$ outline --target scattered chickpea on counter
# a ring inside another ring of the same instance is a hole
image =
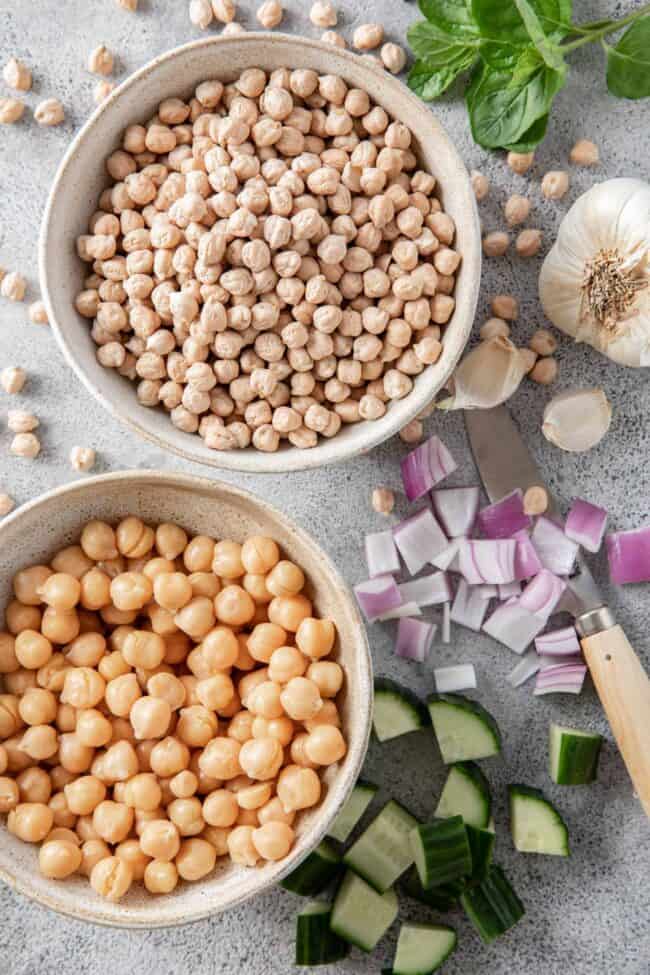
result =
[[[483,237],[482,245],[484,254],[488,257],[499,257],[505,255],[510,245],[510,237],[506,232],[500,231],[493,231]]]
[[[215,18],[221,23],[226,24],[233,22],[236,14],[236,5],[235,0],[212,0],[212,7]]]
[[[284,12],[282,5],[278,0],[266,0],[258,9],[256,15],[258,21],[265,29],[272,29],[280,25],[283,18]]]
[[[542,193],[546,199],[555,200],[562,199],[566,194],[569,188],[569,174],[565,171],[549,171],[544,176],[541,183],[541,187]]]
[[[32,86],[32,73],[29,67],[13,56],[5,65],[2,72],[4,81],[7,85],[15,90],[22,91],[29,91]]]
[[[48,565],[33,565],[18,572],[13,579],[14,598],[5,611],[7,631],[0,634],[0,671],[7,692],[0,694],[0,813],[8,814],[7,829],[22,841],[41,844],[38,860],[42,875],[59,881],[79,872],[100,896],[118,902],[139,881],[152,894],[170,893],[181,880],[197,882],[211,872],[220,857],[250,867],[287,856],[294,842],[296,814],[319,803],[322,791],[319,772],[344,758],[346,747],[336,703],[345,673],[333,658],[337,630],[332,620],[315,618],[300,567],[284,558],[272,538],[252,535],[242,543],[189,535],[177,524],[148,525],[131,515],[114,527],[98,520],[86,523],[78,543],[59,551]]]
[[[355,48],[362,51],[370,51],[377,48],[383,43],[384,37],[384,30],[383,25],[376,23],[366,23],[358,26],[354,31],[352,43]]]
[[[597,165],[600,160],[599,150],[597,145],[591,141],[586,139],[580,139],[575,143],[570,152],[569,158],[571,163],[581,166],[589,167]]]
[[[490,185],[488,178],[483,174],[476,170],[472,170],[470,178],[471,184],[477,201],[480,202],[488,196]]]
[[[394,493],[390,489],[383,487],[373,489],[371,500],[373,509],[380,514],[387,515],[393,511],[395,500]]]
[[[338,19],[336,9],[330,0],[317,0],[311,7],[309,16],[311,23],[315,26],[323,28],[328,28],[335,27]]]
[[[507,153],[507,164],[512,171],[519,175],[524,175],[529,171],[533,164],[534,160],[534,152],[524,153],[511,152]]]

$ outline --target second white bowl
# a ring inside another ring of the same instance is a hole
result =
[[[481,263],[480,231],[475,201],[467,171],[455,147],[431,111],[398,80],[358,56],[318,41],[281,34],[251,34],[199,40],[165,53],[132,75],[99,107],[74,140],[62,162],[50,194],[42,224],[39,253],[41,285],[51,323],[65,357],[87,389],[117,418],[159,447],[212,467],[259,473],[307,469],[346,459],[368,450],[394,435],[423,409],[448,380],[469,339],[478,297]],[[73,302],[87,272],[75,252],[75,237],[87,232],[88,221],[107,182],[104,159],[121,144],[121,135],[128,124],[140,123],[154,114],[161,99],[179,95],[187,98],[199,82],[213,77],[229,82],[251,65],[270,71],[280,67],[307,68],[340,75],[352,86],[365,89],[394,118],[405,122],[415,135],[415,152],[440,185],[443,206],[457,224],[456,245],[462,256],[455,293],[456,309],[444,332],[442,355],[437,363],[420,373],[409,396],[392,404],[382,419],[345,426],[335,438],[322,440],[309,451],[286,445],[275,453],[264,453],[252,448],[227,452],[210,450],[198,435],[184,433],[173,426],[166,412],[138,404],[134,384],[97,362],[88,322],[76,313]]]

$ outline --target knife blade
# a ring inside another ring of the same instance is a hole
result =
[[[557,503],[548,489],[540,472],[523,440],[520,432],[507,408],[500,406],[492,409],[465,411],[465,422],[471,449],[486,492],[491,501],[496,501],[518,488],[525,492],[530,486],[544,486],[549,498],[549,513],[557,513]],[[579,553],[576,563],[576,571],[569,581],[569,585],[558,608],[577,618],[605,605],[596,583],[583,556]]]
[[[646,813],[650,818],[650,680],[621,627],[616,624],[612,613],[604,603],[585,560],[579,555],[576,563],[577,571],[569,581],[560,607],[572,613],[587,665],[638,796]],[[465,411],[465,422],[472,451],[487,494],[491,501],[498,500],[517,488],[524,490],[532,486],[545,486],[544,481],[507,409],[501,406],[490,410]],[[557,508],[549,492],[549,511],[556,512]]]

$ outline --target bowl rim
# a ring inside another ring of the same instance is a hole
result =
[[[231,496],[233,500],[263,508],[270,517],[275,519],[302,544],[312,549],[348,604],[347,608],[358,629],[356,653],[360,655],[362,668],[367,674],[369,696],[361,712],[355,712],[355,720],[364,723],[359,729],[359,739],[355,746],[356,758],[345,772],[343,793],[331,811],[313,831],[313,841],[297,861],[290,860],[285,867],[279,861],[274,872],[252,893],[242,893],[221,907],[207,905],[192,912],[191,916],[181,915],[172,919],[160,921],[155,917],[144,920],[129,918],[123,920],[95,913],[94,909],[81,905],[69,906],[55,895],[36,893],[29,884],[0,865],[0,880],[19,893],[59,914],[102,926],[136,930],[152,928],[172,928],[202,920],[250,901],[275,885],[298,866],[324,838],[328,829],[347,800],[360,774],[367,754],[372,725],[373,691],[373,664],[366,627],[348,585],[329,556],[309,533],[278,508],[248,491],[219,480],[177,472],[148,470],[123,470],[92,476],[59,486],[21,505],[0,523],[0,542],[6,527],[16,524],[28,512],[47,507],[53,499],[81,494],[88,488],[104,484],[138,483],[142,486],[154,482],[162,486],[211,493],[217,492]],[[342,768],[337,775],[344,774]]]
[[[345,460],[367,452],[389,439],[428,405],[435,394],[424,384],[393,404],[381,419],[355,424],[355,439],[343,446],[337,436],[320,442],[311,449],[288,447],[269,453],[250,449],[212,452],[208,454],[173,441],[148,428],[131,412],[128,397],[110,398],[87,374],[75,354],[74,342],[69,341],[59,327],[49,286],[50,276],[56,273],[56,258],[49,245],[55,202],[70,166],[74,163],[79,147],[90,137],[103,116],[126,92],[137,87],[162,64],[182,58],[189,52],[201,49],[284,43],[333,56],[332,45],[318,40],[285,33],[253,31],[230,36],[217,35],[185,43],[160,54],[126,78],[94,111],[75,136],[62,158],[51,186],[41,223],[38,245],[38,261],[41,292],[46,306],[51,327],[65,359],[83,385],[112,417],[160,449],[212,469],[256,473],[279,473],[312,469]],[[455,160],[473,230],[463,252],[463,266],[470,268],[463,285],[467,311],[466,320],[459,323],[461,342],[437,388],[442,388],[453,372],[466,347],[471,333],[480,291],[482,258],[479,215],[466,166],[454,142],[442,124],[402,81],[373,64],[363,62],[363,70],[375,79],[377,91],[388,89],[409,102],[417,115],[428,120]],[[335,48],[335,56],[358,66],[362,56],[348,50]],[[409,404],[402,412],[401,404]]]

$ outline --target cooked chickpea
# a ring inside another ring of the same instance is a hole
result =
[[[310,761],[318,765],[329,765],[339,761],[346,753],[346,743],[339,729],[332,725],[321,725],[311,731],[305,744],[305,754]]]
[[[164,893],[169,893],[174,890],[178,882],[178,871],[175,863],[168,861],[155,859],[148,862],[145,867],[143,878],[146,889],[151,893],[157,894]]]
[[[79,709],[94,708],[103,698],[107,686],[105,680],[95,669],[88,667],[72,667],[67,670],[60,698],[62,702]]]
[[[199,767],[205,774],[221,780],[231,779],[240,774],[242,770],[239,758],[242,745],[235,739],[228,737],[215,737],[205,747],[199,759]]]
[[[78,872],[89,878],[95,864],[101,860],[110,857],[111,853],[110,848],[104,841],[98,838],[90,838],[83,842],[81,848],[81,862],[78,868]]]
[[[254,866],[259,858],[259,855],[252,841],[252,835],[254,831],[252,826],[241,825],[236,827],[228,834],[227,841],[228,851],[233,862],[239,864],[250,866]]]
[[[136,738],[142,740],[146,739],[161,738],[166,734],[171,720],[172,712],[169,704],[163,699],[147,695],[137,699],[133,704],[129,713],[129,717]]]
[[[52,839],[42,845],[39,852],[39,867],[42,874],[51,879],[64,879],[78,870],[82,862],[82,851],[76,844],[64,840]]]
[[[218,734],[218,721],[212,711],[200,704],[181,709],[179,718],[176,727],[176,736],[187,745],[193,747],[203,747]]]
[[[83,816],[91,814],[94,810],[106,797],[106,785],[93,775],[86,775],[78,778],[64,786],[64,792],[68,807],[73,814]]]
[[[263,536],[250,536],[243,544],[241,550],[241,559],[245,572],[256,575],[266,575],[276,566],[279,560],[279,550],[277,544],[270,538]]]
[[[543,196],[547,199],[558,200],[565,196],[569,187],[569,174],[565,171],[549,171],[544,176],[541,183],[541,188]]]
[[[19,803],[15,807],[10,808],[7,823],[9,831],[25,842],[37,843],[42,841],[52,828],[54,821],[54,814],[51,808],[43,803]]]
[[[133,809],[124,803],[111,800],[104,800],[95,807],[93,814],[93,826],[100,838],[111,844],[119,843],[127,837],[133,825],[134,819]]]
[[[314,770],[293,765],[288,765],[281,771],[277,784],[277,795],[285,810],[289,812],[311,807],[319,801],[321,790],[320,780]]]
[[[307,678],[317,685],[322,698],[334,698],[339,692],[342,686],[344,677],[342,668],[334,661],[321,660],[315,662],[310,665],[307,671]]]
[[[133,874],[130,865],[124,860],[116,856],[109,856],[98,861],[92,868],[90,875],[90,883],[97,894],[112,902],[118,902],[128,891],[133,881]]]
[[[174,823],[166,819],[154,819],[144,824],[139,839],[141,849],[146,855],[158,860],[169,861],[174,859],[180,848],[180,837],[178,829]]]

